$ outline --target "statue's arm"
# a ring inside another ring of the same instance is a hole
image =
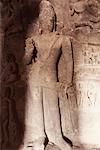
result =
[[[62,46],[62,52],[66,65],[67,72],[66,77],[66,86],[68,87],[72,85],[73,75],[73,54],[71,44],[70,38],[69,38],[65,36],[63,39]]]
[[[29,64],[31,63],[33,55],[34,47],[35,44],[33,40],[32,42],[32,39],[27,39],[25,43],[26,46],[25,47],[24,60],[24,64],[28,65]]]

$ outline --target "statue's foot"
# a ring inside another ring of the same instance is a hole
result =
[[[20,148],[19,150],[43,150],[45,149],[45,144],[44,146],[45,141],[45,137],[43,136],[44,137],[39,137],[39,138],[33,141],[34,140],[25,140],[24,138],[24,149],[22,146],[22,149]]]
[[[61,150],[58,146],[53,143],[48,143],[48,145],[47,145],[45,150]]]
[[[33,150],[44,150],[44,144],[34,144],[34,146]]]
[[[23,145],[18,149],[21,150],[44,150],[44,146],[45,148],[44,143],[40,143],[37,141],[33,142],[35,141],[30,141],[32,142],[24,143],[24,145]]]
[[[60,139],[56,141],[55,144],[62,150],[71,150],[72,149],[70,145],[63,139]]]
[[[85,150],[83,146],[81,145],[73,145],[73,150]],[[87,149],[86,148],[86,150],[87,150]]]
[[[18,149],[21,150],[44,150],[44,145],[35,145],[29,144],[27,145],[22,146]]]

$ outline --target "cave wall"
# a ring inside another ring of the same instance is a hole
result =
[[[3,7],[1,12],[3,21],[2,21],[2,27],[0,24],[0,33],[2,37],[3,41],[2,40],[3,45],[0,49],[0,54],[2,52],[1,57],[2,55],[1,62],[1,100],[2,110],[1,108],[2,120],[1,134],[2,136],[1,141],[2,149],[9,147],[13,149],[16,147],[18,148],[23,138],[24,126],[25,104],[25,97],[26,89],[25,76],[22,75],[25,74],[25,69],[23,66],[23,60],[25,48],[25,38],[34,34],[38,31],[38,20],[39,8],[38,8],[40,1],[19,1],[15,0],[13,1],[3,1]],[[61,34],[67,35],[71,37],[71,39],[77,35],[79,29],[83,34],[84,32],[88,33],[92,30],[94,30],[90,32],[100,32],[100,11],[99,13],[100,7],[100,3],[96,1],[94,4],[90,2],[88,6],[87,1],[69,0],[60,0],[62,1],[54,0],[50,0],[53,6],[56,13],[57,21],[57,31]],[[73,87],[69,92],[69,100],[65,97],[61,96],[60,99],[61,116],[62,122],[62,128],[64,135],[74,142],[78,141],[77,131],[78,127],[78,117],[77,110],[73,111],[76,104],[76,99],[74,96],[75,89]],[[59,65],[59,79],[62,83],[67,79],[66,66],[62,55]],[[81,93],[83,91],[77,91]],[[35,11],[37,7],[37,12]],[[1,43],[1,38],[0,41]]]
[[[25,38],[27,35],[30,36],[35,33],[38,32],[38,20],[39,8],[38,8],[40,1],[34,1],[36,0],[30,1],[11,1],[7,0],[9,1],[2,1],[3,5],[1,11],[2,19],[1,24],[2,22],[2,27],[0,28],[3,32],[4,36],[4,41],[2,42],[4,46],[2,48],[2,56],[1,60],[2,64],[1,63],[2,69],[1,67],[2,72],[1,79],[1,103],[2,107],[1,112],[2,116],[2,123],[1,130],[2,128],[1,137],[1,145],[2,149],[9,148],[9,146],[12,150],[14,147],[18,148],[21,143],[22,138],[23,140],[24,128],[25,106],[25,99],[26,87],[25,78],[23,75],[25,72],[25,68],[23,68],[23,60],[25,48]],[[61,33],[67,34],[67,32],[70,28],[69,13],[69,1],[62,0],[64,1],[51,0],[51,2],[53,6],[56,13],[57,21],[57,31]],[[65,97],[62,101],[61,105],[62,113],[63,126],[63,129],[66,135],[67,132],[66,121],[67,120],[66,115],[67,114],[66,109],[67,105],[65,107],[66,101]],[[66,79],[66,67],[64,64],[63,56],[62,58],[59,67],[61,71],[60,74],[61,81]],[[68,123],[68,126],[70,129],[69,124],[71,123]],[[63,66],[65,68],[62,68],[62,64]],[[67,14],[66,12],[67,9]]]

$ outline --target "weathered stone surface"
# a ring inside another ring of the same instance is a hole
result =
[[[100,147],[99,143],[100,143],[98,139],[100,138],[98,133],[100,124],[98,117],[100,115],[99,108],[100,103],[99,100],[99,93],[97,89],[99,89],[99,72],[100,68],[99,61],[100,37],[99,33],[91,33],[86,35],[80,34],[79,33],[80,39],[78,42],[77,40],[77,36],[73,43],[74,53],[74,59],[75,61],[74,70],[75,76],[74,74],[76,84],[77,98],[77,103],[79,111],[78,115],[79,117],[79,127],[80,139],[81,143],[93,145],[98,145],[96,146]],[[98,123],[97,124],[97,119],[98,121]],[[83,133],[86,132],[86,134]]]
[[[54,127],[61,130],[62,126],[63,135],[67,137],[74,145],[81,145],[72,148],[74,149],[89,150],[100,148],[99,133],[100,120],[99,101],[100,97],[99,90],[100,55],[99,53],[100,45],[100,4],[99,0],[52,0],[48,1],[44,0],[35,0],[2,0],[3,8],[1,12],[0,29],[0,35],[4,41],[0,40],[0,46],[3,44],[4,46],[0,48],[1,70],[0,82],[1,86],[0,94],[1,98],[0,104],[1,117],[0,118],[2,122],[0,132],[0,141],[1,149],[18,150],[24,139],[23,134],[31,140],[31,134],[32,136],[32,143],[36,137],[40,136],[40,131],[45,128],[46,136],[52,139],[55,145],[49,145],[45,148],[53,150],[59,149],[53,138],[62,134],[54,132]],[[38,144],[41,140],[34,143],[31,148],[35,145],[35,149],[39,148],[44,149],[44,140],[42,140],[42,144]],[[33,131],[41,115],[44,116],[42,123],[38,124],[39,132],[36,129],[33,136]],[[27,103],[27,93],[29,90],[29,85],[32,91],[28,98],[30,101],[30,95],[33,94],[33,101],[31,102]],[[24,52],[27,56],[28,65],[25,65],[25,61],[23,64]],[[50,28],[54,32],[49,33],[43,32]],[[40,24],[46,19],[44,27],[40,28]],[[27,132],[25,132],[25,127],[29,122],[29,127]],[[54,15],[53,20],[48,21],[52,15]],[[61,137],[59,144],[61,146],[63,142]],[[52,23],[54,23],[55,28],[52,28]],[[43,2],[47,2],[44,8]],[[39,102],[34,101],[35,97]],[[3,22],[3,27],[1,24],[1,19]],[[22,146],[21,150],[26,149]],[[63,149],[67,150],[64,145]],[[41,110],[41,103],[43,108]],[[58,125],[60,119],[60,126]],[[51,113],[55,110],[54,114]],[[28,112],[27,118],[25,117]],[[70,69],[72,65],[72,71]],[[56,112],[60,110],[60,113]],[[50,123],[51,120],[54,123]],[[45,134],[43,130],[44,138]]]
[[[77,104],[78,106],[78,115],[79,135],[80,143],[84,144],[84,149],[90,149],[98,147],[99,148],[100,146],[98,130],[99,132],[99,120],[97,119],[100,114],[98,109],[99,105],[99,93],[97,89],[99,89],[99,65],[99,57],[100,41],[99,28],[100,24],[99,19],[100,15],[98,9],[100,7],[100,3],[96,1],[82,1],[84,2],[73,3],[74,12],[72,18],[75,19],[74,22],[75,27],[74,34],[72,42],[74,57],[74,81],[76,85]],[[80,12],[76,7],[80,5],[78,4],[82,4],[84,9]]]
[[[70,58],[70,63],[68,63],[69,71],[71,75],[72,73],[73,65],[72,58],[71,45],[70,41],[66,36],[58,34],[54,31],[55,25],[55,13],[53,8],[50,2],[45,0],[43,0],[40,4],[39,25],[41,33],[39,34],[26,39],[26,51],[24,60],[27,65],[27,68],[31,68],[28,71],[28,88],[26,108],[26,117],[25,121],[26,127],[25,139],[25,143],[27,146],[27,142],[30,141],[37,139],[37,140],[41,137],[46,137],[47,134],[47,136],[49,141],[54,143],[64,150],[65,149],[72,149],[68,145],[66,141],[64,141],[63,136],[62,138],[60,119],[59,108],[58,104],[59,92],[58,94],[60,87],[58,90],[57,87],[58,73],[56,68],[58,68],[58,62],[60,58],[61,52],[64,56],[65,62],[69,60]],[[63,85],[67,88],[70,87],[72,80],[72,76],[69,76],[69,80]],[[35,125],[30,126],[30,122]],[[60,84],[58,80],[58,86],[60,86]],[[65,90],[63,93],[66,95]],[[65,50],[67,46],[67,51],[65,51]],[[36,124],[33,123],[36,122]],[[32,118],[30,117],[33,116]],[[31,136],[26,136],[29,135]]]
[[[46,150],[60,150],[58,146],[57,148],[57,146],[53,144],[49,144],[46,146]]]

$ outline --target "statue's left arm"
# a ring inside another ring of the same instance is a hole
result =
[[[67,88],[71,86],[72,85],[73,75],[73,54],[71,44],[70,38],[69,38],[65,36],[63,37],[62,46],[62,52],[64,59],[64,60],[66,64],[67,73],[66,76],[66,86]]]

